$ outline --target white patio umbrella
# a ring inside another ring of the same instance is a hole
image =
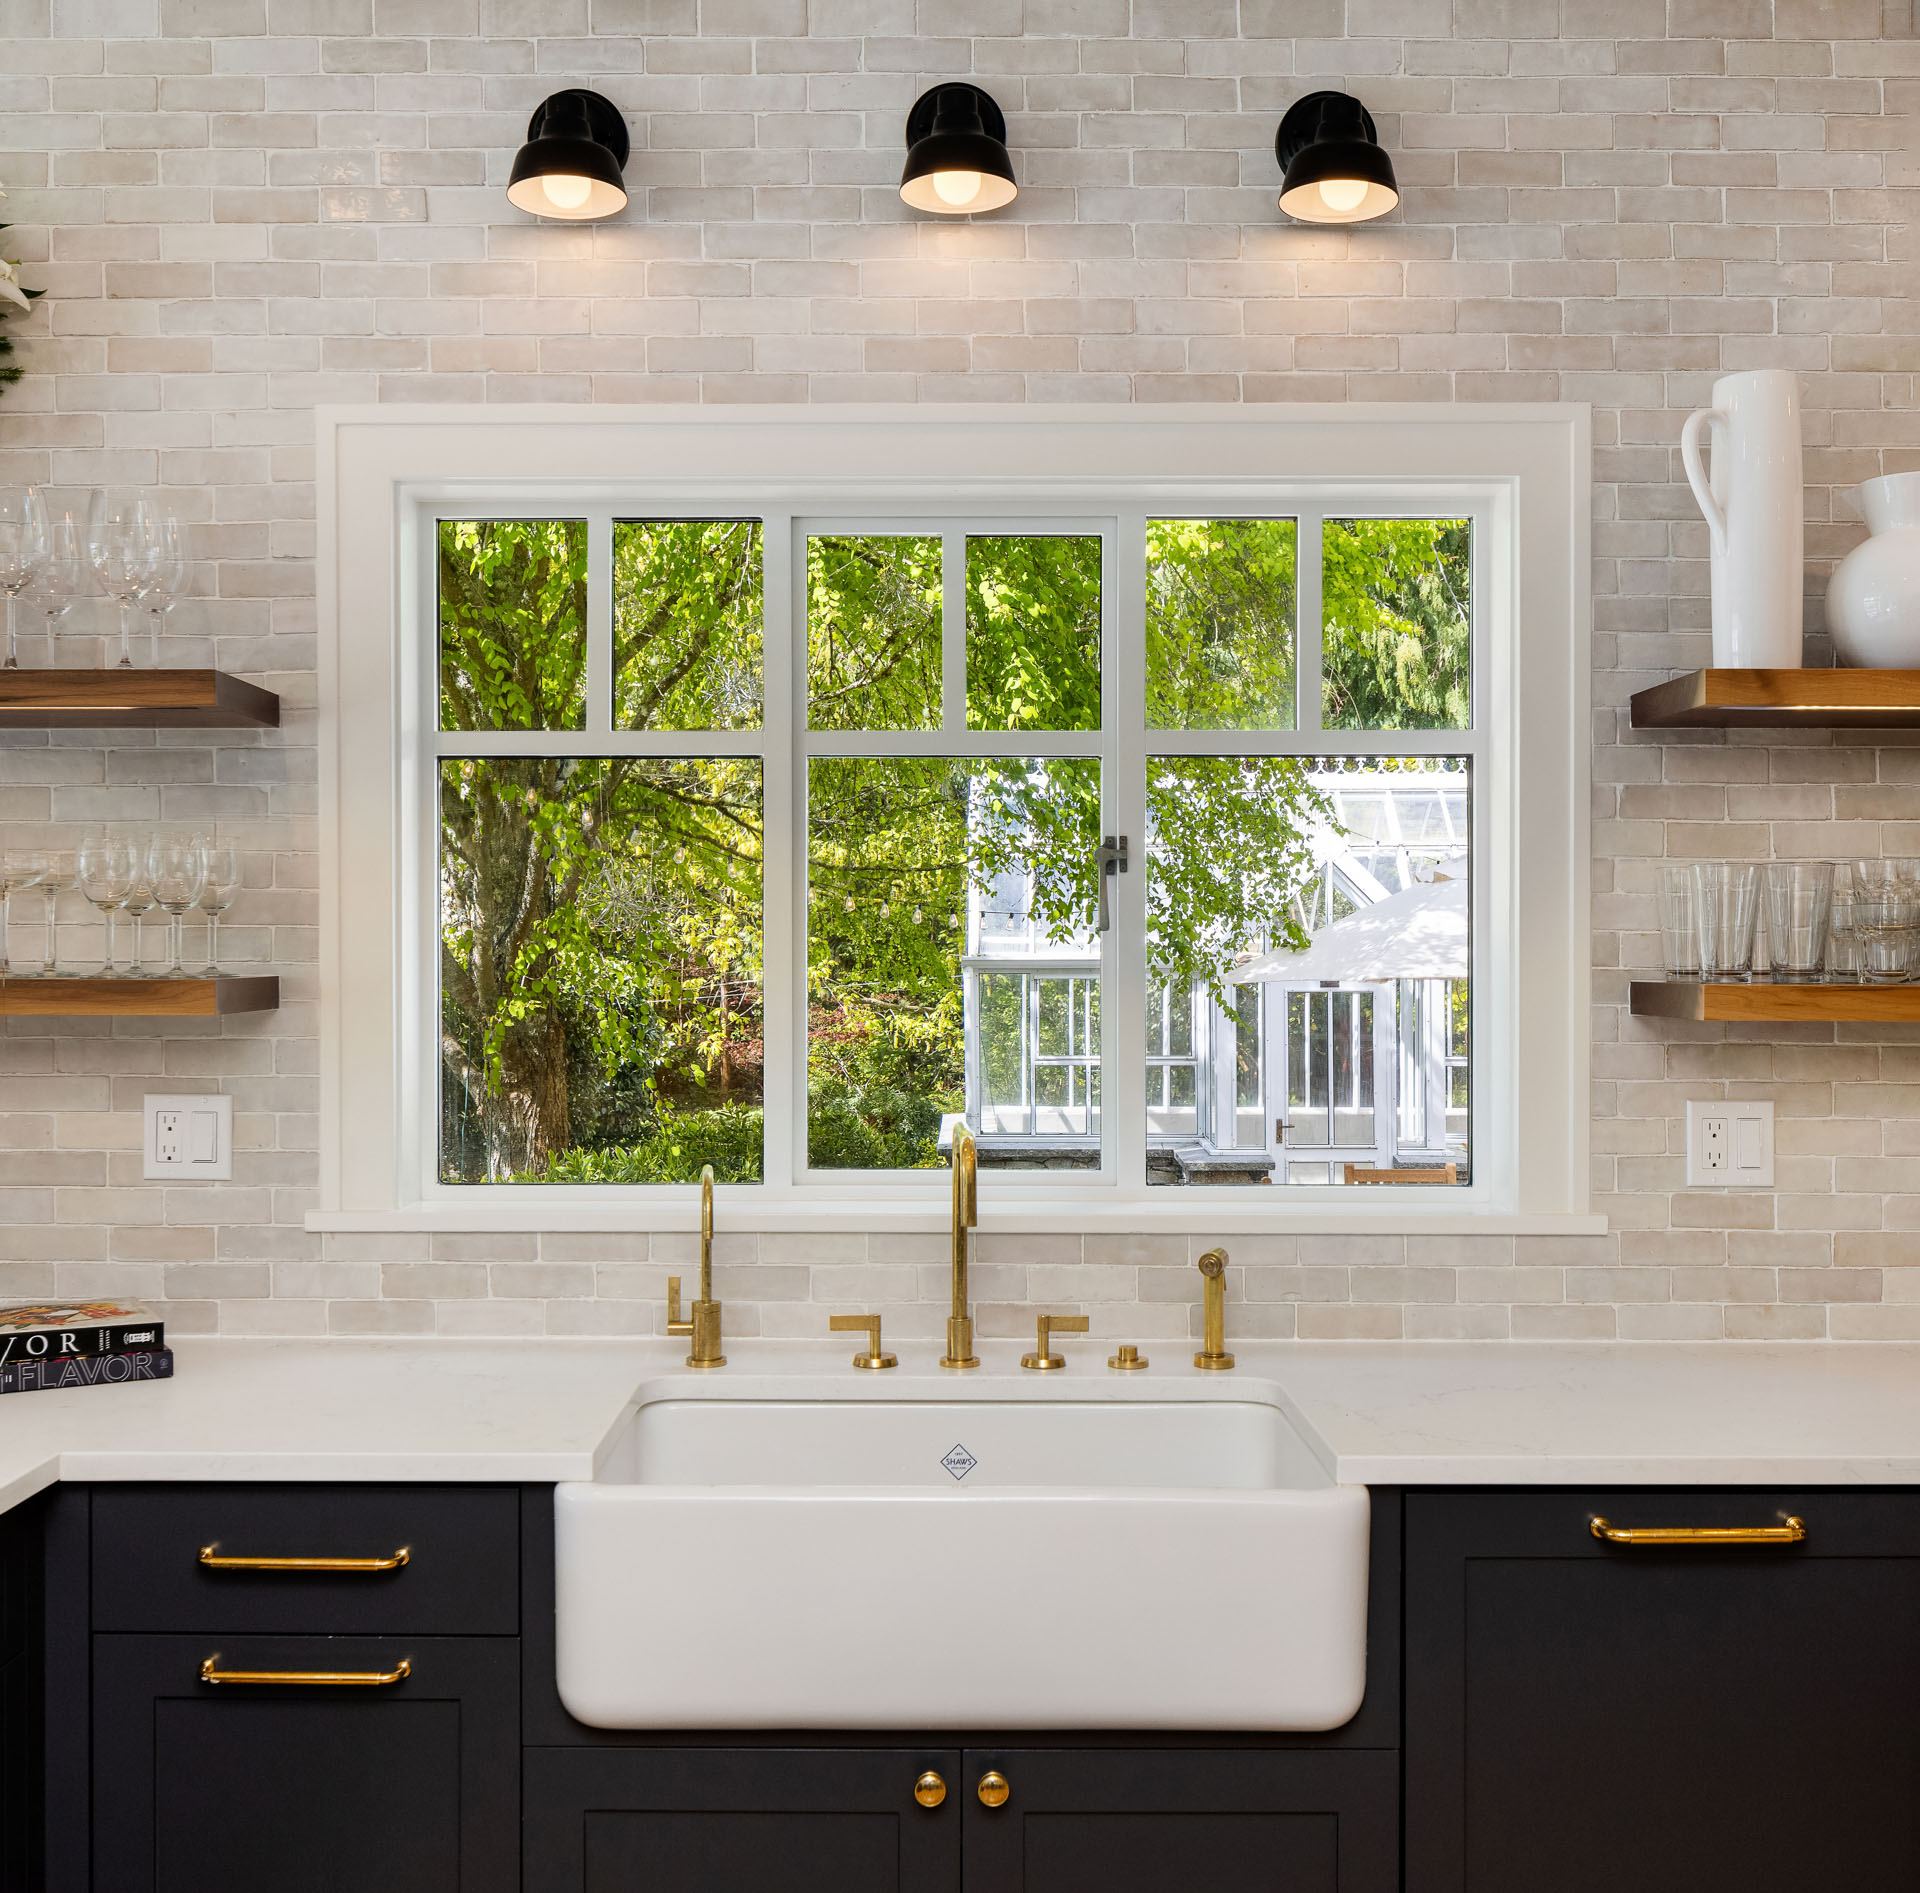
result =
[[[1270,982],[1303,983],[1360,983],[1403,979],[1466,978],[1469,971],[1469,929],[1466,881],[1437,880],[1414,885],[1321,928],[1303,950],[1276,949],[1234,968],[1227,976],[1228,985]]]

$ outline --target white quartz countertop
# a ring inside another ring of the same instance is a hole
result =
[[[180,1340],[173,1381],[11,1396],[0,1401],[0,1510],[59,1480],[552,1481],[591,1478],[635,1401],[663,1397],[1033,1399],[1259,1399],[1281,1404],[1337,1481],[1370,1484],[1920,1484],[1920,1345],[1239,1343],[1233,1374],[1195,1374],[1188,1350],[1159,1342],[1148,1373],[1120,1376],[1104,1368],[1107,1342],[1082,1343],[1065,1371],[1043,1378],[1016,1369],[1021,1342],[981,1342],[986,1364],[977,1374],[946,1374],[904,1349],[902,1368],[882,1376],[853,1372],[845,1345],[729,1340],[727,1369],[699,1375],[682,1366],[684,1343],[658,1340],[504,1342]]]

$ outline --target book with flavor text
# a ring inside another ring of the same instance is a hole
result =
[[[0,1368],[24,1360],[48,1361],[138,1350],[158,1350],[164,1346],[164,1325],[138,1302],[110,1299],[0,1301]]]
[[[168,1379],[174,1375],[174,1352],[164,1348],[57,1357],[45,1359],[21,1358],[0,1365],[0,1395]]]

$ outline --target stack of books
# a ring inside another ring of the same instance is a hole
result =
[[[164,1344],[164,1325],[138,1303],[99,1299],[74,1301],[0,1301],[0,1394],[119,1384],[172,1378],[174,1356]]]

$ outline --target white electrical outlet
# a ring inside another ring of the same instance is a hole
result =
[[[1772,1188],[1774,1184],[1774,1108],[1770,1101],[1687,1102],[1687,1183],[1689,1187]]]
[[[144,1176],[149,1179],[218,1181],[232,1179],[232,1099],[221,1095],[148,1095],[143,1099],[144,1133]]]

